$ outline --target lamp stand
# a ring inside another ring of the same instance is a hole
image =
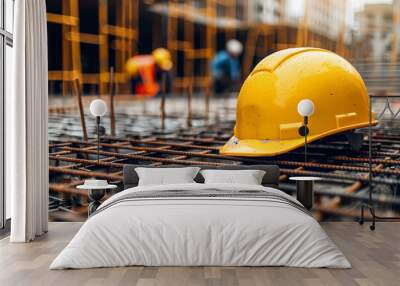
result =
[[[369,125],[368,129],[369,149],[368,155],[369,153],[369,185],[368,190],[369,194],[368,203],[363,203],[361,206],[361,213],[359,223],[361,226],[364,222],[364,210],[365,208],[369,209],[370,212],[372,216],[372,223],[370,227],[371,230],[375,230],[375,224],[376,220],[375,209],[373,205],[372,198],[372,193],[373,189],[372,186],[373,182],[372,165],[372,101],[370,97],[369,104]]]
[[[304,160],[306,164],[307,162],[307,136],[309,131],[307,126],[308,124],[308,116],[305,116],[304,119],[304,137],[305,141],[304,150]]]
[[[372,194],[373,190],[372,186],[373,182],[372,157],[372,101],[370,96],[369,107],[369,128],[368,132],[369,140],[369,190],[369,196],[368,203],[363,203],[361,206],[361,213],[359,223],[361,226],[364,222],[364,210],[365,208],[369,209],[370,212],[372,217],[372,223],[370,226],[370,230],[375,230],[375,224],[377,220],[383,221],[388,220],[392,220],[390,221],[396,220],[397,222],[400,218],[399,216],[385,217],[377,216],[375,213],[375,208],[373,205]]]
[[[97,132],[97,158],[99,164],[100,162],[100,156],[99,152],[100,146],[100,116],[96,116]]]
[[[304,160],[306,164],[307,162],[307,136],[309,132],[308,125],[308,116],[304,116],[304,121],[303,126],[300,127],[298,131],[299,135],[304,137],[305,142],[304,147]]]

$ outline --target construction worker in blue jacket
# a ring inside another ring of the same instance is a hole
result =
[[[215,93],[220,94],[229,92],[233,91],[238,84],[240,80],[241,73],[240,72],[240,66],[239,57],[243,50],[242,44],[238,40],[232,39],[227,42],[226,46],[226,50],[221,51],[216,54],[212,61],[211,65],[211,69],[213,81],[213,87]]]

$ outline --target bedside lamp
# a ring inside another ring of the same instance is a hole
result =
[[[100,99],[96,99],[92,101],[90,105],[90,111],[92,115],[96,117],[97,131],[97,153],[98,161],[99,163],[100,154],[99,156],[100,142],[100,118],[105,115],[107,111],[107,107],[105,101]]]
[[[308,125],[308,117],[312,115],[314,112],[314,104],[311,100],[307,99],[302,99],[298,104],[297,109],[299,114],[304,118],[303,124],[304,125],[299,128],[299,134],[304,137],[305,141],[304,150],[304,159],[306,163],[307,161],[307,136],[309,132]]]

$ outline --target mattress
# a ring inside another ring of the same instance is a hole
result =
[[[343,254],[307,210],[294,198],[277,189],[261,186],[233,184],[194,184],[186,184],[134,187],[119,193],[106,200],[99,208],[84,224],[72,240],[50,265],[50,269],[112,267],[140,265],[149,266],[276,266],[309,267],[350,268],[350,264]]]

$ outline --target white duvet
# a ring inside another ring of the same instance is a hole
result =
[[[260,199],[232,198],[157,198],[119,202],[113,205],[116,200],[133,192],[177,190],[192,190],[204,191],[211,189],[223,191],[244,190],[262,190],[294,200],[293,198],[278,190],[261,186],[230,184],[181,184],[173,185],[137,187],[126,190],[115,195],[106,201],[100,206],[103,210],[88,219],[65,249],[61,252],[51,264],[50,269],[108,267],[135,265],[158,266],[278,266],[350,268],[350,264],[341,252],[323,230],[315,219],[295,207],[285,204]]]

